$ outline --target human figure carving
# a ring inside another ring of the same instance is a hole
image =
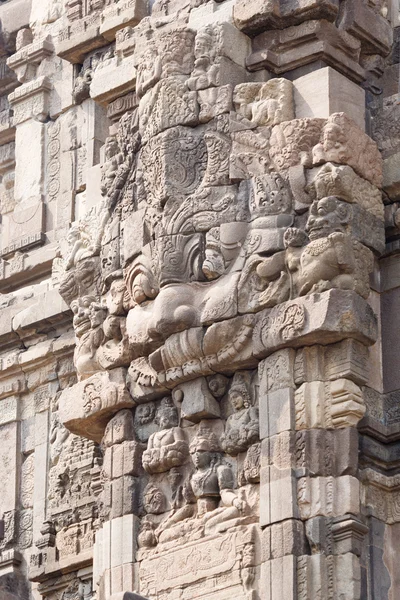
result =
[[[215,51],[214,47],[215,43],[213,29],[209,25],[198,32],[195,39],[195,59],[194,68],[191,77],[186,81],[190,90],[201,90],[209,87],[218,85],[219,65],[214,62],[215,58]]]
[[[74,361],[77,372],[80,379],[85,379],[101,369],[96,354],[104,339],[104,334],[102,326],[105,316],[105,307],[97,302],[95,298],[91,296],[83,296],[72,302],[71,306],[74,316],[73,321],[74,329],[77,340],[77,345],[74,354]]]
[[[221,443],[223,450],[229,454],[234,455],[244,451],[259,439],[259,418],[258,409],[251,405],[251,399],[248,387],[240,374],[236,374],[229,392],[229,399],[235,411],[228,418],[226,423],[225,432],[221,439]]]
[[[197,501],[197,511],[198,517],[202,517],[207,529],[211,529],[225,521],[240,517],[245,510],[247,504],[241,496],[234,491],[234,475],[231,467],[223,461],[219,444],[216,435],[208,429],[201,427],[190,445],[190,451],[196,471],[191,478],[191,486]]]
[[[158,54],[154,45],[150,44],[145,53],[141,57],[141,61],[138,67],[136,87],[136,92],[139,98],[143,96],[147,91],[157,83],[160,79],[162,71],[162,57]]]
[[[161,403],[156,415],[155,420],[161,430],[150,435],[147,448],[143,454],[143,466],[146,471],[150,473],[158,473],[167,471],[173,467],[181,465],[185,462],[188,455],[188,446],[184,436],[183,431],[179,426],[179,419],[177,410],[170,398],[164,398]]]
[[[372,268],[372,256],[370,251],[348,235],[347,228],[350,217],[350,207],[333,195],[313,202],[306,226],[307,235],[297,228],[289,228],[285,233],[285,242],[286,250],[266,259],[257,266],[257,273],[264,281],[272,282],[283,272],[288,273],[290,278],[290,298],[325,291],[332,288],[354,290],[367,298],[369,291],[369,274]]]
[[[66,260],[65,271],[69,270],[81,260],[82,260],[93,255],[93,247],[91,243],[91,238],[85,230],[77,225],[73,225],[69,231],[67,237],[67,241],[69,248],[69,253]]]

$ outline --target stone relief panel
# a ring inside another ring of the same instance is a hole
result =
[[[193,599],[206,592],[223,598],[233,593],[243,598],[258,598],[257,574],[261,563],[259,526],[273,523],[286,510],[272,507],[267,517],[260,491],[288,485],[282,473],[282,483],[267,484],[266,479],[281,481],[276,471],[283,467],[263,446],[273,434],[274,402],[292,402],[293,430],[299,434],[315,427],[337,429],[356,425],[366,412],[359,379],[338,375],[331,382],[291,380],[292,392],[283,390],[295,359],[280,349],[339,342],[354,336],[360,344],[370,345],[376,339],[376,321],[367,303],[375,256],[383,249],[383,209],[378,189],[381,183],[381,161],[376,146],[343,112],[325,118],[296,117],[295,89],[291,81],[278,77],[264,82],[251,77],[244,67],[249,51],[248,39],[230,25],[214,23],[195,29],[166,21],[159,28],[148,18],[117,36],[116,54],[133,58],[137,70],[135,105],[117,117],[103,148],[99,202],[71,229],[59,264],[60,292],[72,310],[76,343],[74,362],[80,383],[63,391],[59,399],[60,418],[73,434],[101,443],[103,455],[95,526],[102,544],[113,544],[113,527],[133,527],[129,564],[137,560],[138,588],[144,596],[166,597],[179,586]],[[297,514],[304,522],[317,515],[318,498],[334,483],[332,472],[317,479],[295,475],[290,489],[296,490]],[[97,587],[113,569],[112,562],[96,550],[95,567]],[[84,67],[76,86],[77,100],[90,93],[91,66]],[[258,379],[257,364],[274,352],[275,362],[268,367],[269,390],[265,390],[265,373]],[[342,510],[333,503],[320,514],[330,518]],[[339,480],[336,494],[348,483],[356,496],[353,478]],[[66,532],[75,540],[72,524]],[[342,313],[351,315],[344,323]]]

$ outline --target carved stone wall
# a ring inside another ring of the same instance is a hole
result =
[[[396,1],[334,0],[288,2],[247,0],[0,0],[0,549],[0,600],[363,600],[393,600],[400,597],[396,558],[400,550],[400,376],[396,358],[400,350],[400,141],[399,66],[400,14]]]

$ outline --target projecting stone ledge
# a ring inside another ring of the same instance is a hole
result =
[[[163,346],[151,354],[149,358],[151,367],[160,384],[172,389],[182,382],[215,372],[229,374],[239,369],[255,368],[259,360],[282,348],[296,348],[304,346],[332,344],[347,339],[354,339],[369,347],[377,340],[377,321],[373,310],[363,298],[353,291],[337,289],[332,289],[321,293],[316,293],[283,303],[271,309],[267,309],[253,315],[244,315],[216,323],[207,328],[192,328],[169,337]],[[187,351],[190,346],[191,355]],[[192,356],[196,353],[196,359]]]
[[[103,436],[105,428],[111,417],[119,411],[126,408],[132,408],[135,404],[126,387],[126,369],[118,368],[109,371],[99,372],[67,389],[62,392],[59,402],[60,421],[73,433],[100,442]]]
[[[377,322],[375,314],[367,302],[357,294],[351,291],[333,289],[323,293],[311,295],[284,303],[272,309],[259,313],[253,336],[253,353],[258,358],[262,358],[283,347],[298,347],[319,344],[325,345],[337,342],[347,338],[352,338],[370,346],[377,340]]]

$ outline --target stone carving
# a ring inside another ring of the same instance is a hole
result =
[[[358,176],[348,165],[336,165],[332,163],[327,163],[319,169],[317,174],[309,186],[311,192],[319,199],[329,196],[335,196],[350,203],[357,203],[372,214],[381,219],[383,218],[383,209],[380,192],[367,181]]]
[[[229,399],[233,407],[234,411],[228,418],[226,422],[225,433],[221,439],[221,445],[224,451],[230,454],[235,455],[245,450],[259,439],[259,426],[258,409],[252,405],[252,401],[248,384],[245,377],[238,372],[235,375],[229,391]]]
[[[151,434],[148,443],[147,448],[143,454],[143,466],[146,471],[150,473],[155,473],[167,471],[173,467],[179,466],[184,463],[188,456],[188,445],[184,438],[182,429],[179,426],[178,412],[171,399],[165,397],[161,402],[155,417],[155,422],[160,426],[160,431]]]
[[[243,469],[239,477],[239,484],[244,485],[247,483],[256,483],[260,481],[261,455],[261,445],[262,444],[258,443],[253,445],[248,449],[243,466]]]
[[[291,82],[285,79],[272,79],[264,84],[258,83],[246,83],[236,86],[234,92],[233,101],[237,112],[241,115],[254,127],[276,125],[284,121],[288,121],[294,118],[293,93]]]
[[[334,197],[328,197],[316,201],[312,204],[306,227],[309,243],[305,231],[289,228],[285,233],[285,244],[288,248],[284,253],[275,255],[257,266],[257,274],[269,282],[274,282],[279,276],[279,284],[273,286],[274,291],[281,301],[286,289],[290,298],[323,291],[335,287],[354,290],[364,297],[369,297],[369,275],[372,270],[373,264],[371,252],[359,243],[353,240],[345,233],[349,218],[348,206]],[[275,267],[280,257],[285,263],[287,271],[285,277],[285,269]]]
[[[144,502],[144,506],[146,513],[151,514],[156,514],[163,513],[165,509],[165,501],[164,496],[160,489],[156,487],[150,483],[146,487],[143,493]]]
[[[101,369],[99,362],[96,359],[96,352],[104,340],[104,334],[102,326],[105,316],[105,310],[102,305],[96,302],[94,296],[84,296],[72,302],[71,307],[74,314],[74,330],[78,341],[74,356],[74,360],[79,377],[82,379],[89,377]]]
[[[246,503],[234,491],[234,481],[232,469],[222,460],[219,443],[214,433],[205,428],[200,428],[190,446],[192,458],[196,470],[191,479],[191,486],[194,494],[197,499],[198,512],[200,516],[211,511],[210,515],[206,515],[207,526],[210,528],[226,520],[238,517],[246,509]],[[216,508],[219,497],[221,497],[222,507]]]
[[[350,166],[365,179],[378,187],[381,185],[381,158],[378,150],[376,146],[368,136],[359,130],[351,120],[344,113],[338,113],[331,116],[323,127],[321,136],[321,140],[313,149],[313,164],[320,164],[323,162],[336,162],[340,164],[347,164]]]

